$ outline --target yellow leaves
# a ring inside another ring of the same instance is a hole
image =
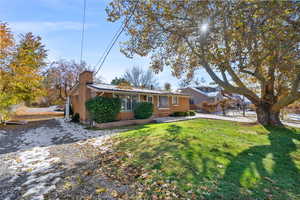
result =
[[[63,186],[63,189],[66,190],[71,190],[73,186],[73,185],[70,181],[66,181]]]
[[[111,196],[116,198],[117,196],[118,198],[118,192],[116,190],[112,190],[111,192]]]
[[[95,190],[96,194],[98,194],[98,195],[107,191],[107,189],[103,187],[100,187]]]

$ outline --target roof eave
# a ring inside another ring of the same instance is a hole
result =
[[[161,95],[175,95],[187,97],[190,97],[190,95],[186,94],[172,93],[168,92],[170,93],[161,93],[149,92],[135,91],[131,91],[119,89],[113,89],[99,88],[89,84],[90,85],[87,85],[88,88],[101,92],[114,92],[130,94],[135,93],[140,94],[144,94]]]

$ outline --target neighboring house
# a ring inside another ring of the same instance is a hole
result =
[[[79,75],[79,81],[72,89],[70,93],[71,102],[74,113],[79,113],[81,122],[86,122],[89,120],[89,116],[87,110],[85,106],[85,102],[89,99],[96,96],[100,96],[112,98],[117,97],[121,99],[122,103],[121,111],[118,115],[118,120],[125,120],[134,118],[133,110],[133,106],[134,102],[143,102],[145,101],[152,102],[154,106],[154,116],[157,117],[168,116],[174,112],[179,111],[185,111],[189,110],[189,95],[177,92],[162,91],[145,89],[135,88],[129,86],[127,87],[105,84],[93,84],[93,73],[89,71],[85,71]]]
[[[202,87],[190,87],[182,88],[181,91],[182,92],[191,96],[190,99],[190,106],[192,110],[196,110],[200,109],[200,105],[204,102],[215,103],[224,98],[220,89],[216,87],[200,86]]]
[[[196,110],[201,109],[201,104],[204,102],[212,103],[216,103],[221,100],[225,98],[230,99],[235,103],[234,107],[239,107],[244,103],[248,102],[247,99],[242,99],[241,95],[229,93],[225,92],[218,87],[200,86],[198,87],[190,87],[182,88],[181,91],[186,94],[188,94],[191,96],[190,101],[190,106],[192,110]],[[220,110],[220,108],[217,109]]]

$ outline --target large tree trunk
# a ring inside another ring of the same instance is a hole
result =
[[[280,120],[280,111],[272,111],[270,108],[270,106],[265,106],[261,105],[259,106],[258,106],[256,110],[257,116],[257,121],[261,124],[265,126],[265,125],[276,126],[283,126],[282,122]]]

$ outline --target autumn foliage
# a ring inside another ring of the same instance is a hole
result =
[[[123,42],[121,51],[128,57],[132,57],[136,54],[142,56],[150,56],[152,60],[151,67],[157,72],[163,71],[165,67],[170,67],[176,77],[193,77],[198,69],[204,69],[211,78],[215,82],[227,92],[243,95],[256,106],[258,121],[265,125],[281,125],[279,114],[282,109],[300,98],[300,67],[299,62],[300,52],[299,48],[300,36],[299,9],[300,1],[256,1],[248,0],[226,1],[180,1],[176,0],[164,1],[151,0],[147,1],[113,0],[107,8],[108,20],[114,22],[123,18],[131,18],[125,29],[129,36],[127,41]]]
[[[47,56],[47,51],[41,41],[41,38],[30,33],[24,35],[20,35],[20,40],[17,44],[7,24],[5,23],[0,23],[0,120],[4,120],[8,115],[10,106],[22,102],[31,102],[37,97],[43,94],[44,90],[43,91],[41,71],[42,67],[46,65],[45,60]]]

